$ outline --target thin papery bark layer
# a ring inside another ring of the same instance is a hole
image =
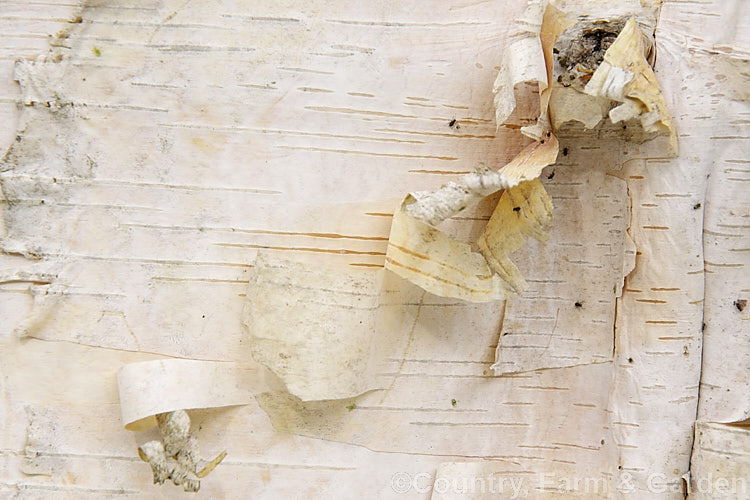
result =
[[[518,293],[524,291],[527,285],[520,271],[510,259],[509,255],[522,247],[528,236],[544,243],[550,238],[544,229],[552,217],[552,201],[539,180],[535,179],[523,183],[512,189],[506,190],[499,202],[488,224],[478,242],[480,250],[492,271],[508,283]]]
[[[668,135],[670,148],[675,155],[677,151],[676,132],[661,89],[650,65],[646,59],[643,34],[638,28],[635,18],[631,17],[612,45],[605,53],[603,61],[594,73],[583,91],[587,94],[596,97],[605,97],[621,104],[610,110],[608,115],[613,123],[637,119],[647,136]]]
[[[404,209],[407,214],[430,225],[435,226],[464,210],[484,197],[503,189],[510,189],[525,181],[538,178],[543,168],[554,163],[557,157],[559,146],[557,139],[548,131],[540,142],[531,143],[507,164],[499,170],[495,171],[485,167],[463,176],[456,182],[449,182],[436,191],[428,192],[414,192],[410,194],[414,201],[406,204]]]
[[[394,216],[386,257],[386,268],[435,295],[477,302],[505,299],[524,289],[524,282],[520,272],[510,261],[509,254],[519,249],[528,235],[544,242],[546,236],[541,228],[551,220],[552,203],[541,184],[536,180],[543,168],[555,162],[559,147],[557,139],[548,131],[540,142],[531,143],[509,163],[497,171],[485,169],[464,176],[457,182],[448,183],[436,192],[420,192],[409,195]],[[481,253],[473,251],[470,245],[453,239],[434,226],[463,210],[483,197],[501,189],[505,190],[479,242]]]
[[[334,267],[316,266],[276,258],[260,252],[250,278],[244,315],[251,343],[252,357],[279,377],[289,392],[304,401],[338,399],[353,397],[369,390],[383,387],[383,383],[377,381],[377,368],[382,362],[371,349],[376,340],[376,322],[381,292],[382,270],[360,270],[345,266]]]
[[[117,376],[120,404],[123,424],[126,429],[136,431],[144,430],[157,425],[156,415],[183,409],[211,408],[247,404],[255,392],[264,388],[260,371],[257,366],[245,364],[192,360],[165,359],[127,364],[119,369]]]
[[[550,128],[548,109],[552,77],[554,67],[553,46],[562,32],[574,23],[559,9],[545,0],[531,0],[527,9],[517,23],[519,27],[518,39],[509,45],[504,51],[501,66],[493,86],[496,124],[498,128],[508,120],[516,107],[518,86],[523,83],[537,86],[539,97],[539,114],[534,124],[521,127],[521,133],[535,140],[541,141]]]

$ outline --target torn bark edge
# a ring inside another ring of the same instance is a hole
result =
[[[643,32],[632,14],[623,16],[579,22],[564,32],[555,44],[555,67],[551,84],[552,94],[550,106],[552,128],[562,136],[584,133],[573,124],[578,123],[586,130],[596,129],[596,134],[624,138],[627,142],[638,144],[652,143],[650,157],[675,157],[678,151],[676,131],[663,93],[652,68],[656,48],[653,37]]]
[[[559,143],[551,131],[545,131],[538,142],[532,142],[503,167],[496,171],[484,168],[463,176],[433,192],[417,192],[408,195],[394,214],[386,256],[385,267],[410,282],[435,295],[455,298],[472,302],[484,302],[507,299],[523,291],[525,284],[520,272],[510,260],[508,256],[522,247],[529,236],[543,242],[548,238],[543,229],[552,218],[552,202],[538,178],[544,168],[557,160]],[[455,240],[434,226],[462,211],[484,197],[500,190],[504,191],[479,241],[480,252],[476,252],[468,244]]]
[[[154,484],[163,484],[167,479],[171,479],[174,485],[182,485],[185,492],[197,492],[200,487],[200,481],[189,477],[190,473],[200,479],[209,474],[226,456],[226,451],[222,451],[217,457],[206,463],[199,470],[199,450],[197,438],[189,432],[190,420],[188,414],[182,410],[155,415],[163,441],[149,441],[138,448],[139,457],[151,466]],[[170,465],[167,460],[168,455],[174,460],[174,464]]]
[[[750,419],[740,421],[728,422],[719,422],[704,420],[696,420],[694,425],[693,440],[690,456],[689,470],[681,477],[686,498],[692,498],[691,493],[695,490],[695,498],[750,498],[750,483],[747,479],[750,475],[750,456],[747,452],[750,441]]]
[[[449,182],[436,191],[428,192],[423,191],[410,193],[412,201],[407,197],[403,205],[406,214],[434,227],[447,219],[456,215],[485,197],[498,191],[517,187],[520,183],[538,178],[544,168],[552,164],[557,160],[559,145],[556,137],[548,130],[538,142],[533,142],[527,146],[507,164],[497,171],[484,167],[477,168],[474,172],[461,176],[457,182]]]
[[[637,257],[638,253],[634,238],[631,234],[631,229],[633,226],[633,201],[628,182],[620,175],[612,174],[624,183],[627,191],[628,207],[628,225],[624,234],[624,244],[622,278],[617,284],[615,291],[615,302],[613,314],[613,333],[612,356],[614,360],[617,349],[617,323],[619,310],[622,306],[622,298],[627,288],[628,277],[635,271],[637,263]]]

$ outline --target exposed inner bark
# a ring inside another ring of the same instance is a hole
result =
[[[564,86],[574,86],[582,90],[602,61],[605,53],[615,40],[624,26],[627,19],[623,18],[616,18],[607,20],[583,21],[576,24],[561,35],[552,51],[556,54],[556,71],[557,81]]]

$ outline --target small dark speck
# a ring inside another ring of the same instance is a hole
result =
[[[733,305],[741,312],[744,310],[747,304],[747,300],[745,299],[739,299],[735,301],[734,301]]]
[[[629,359],[628,357],[628,362],[631,363],[635,362],[634,361],[632,357],[630,357]]]
[[[622,127],[623,130],[626,130],[627,128],[626,124],[625,126],[624,124]]]
[[[693,207],[694,210],[696,210],[700,208],[701,208],[702,204],[700,203],[696,203]]]
[[[548,173],[547,179],[549,179],[550,180],[554,178],[555,173],[553,170],[549,175]]]
[[[702,323],[701,328],[701,332],[705,331],[706,325],[705,323]]]
[[[15,139],[17,143],[18,142],[21,142],[22,138],[22,136],[21,135],[17,135]]]
[[[202,318],[205,318],[205,313],[203,316],[202,314]]]
[[[568,154],[568,149],[569,148],[565,147],[562,152],[563,156],[567,156]]]
[[[456,125],[457,121],[454,117],[449,123],[449,127],[452,128]]]
[[[520,212],[521,208],[519,207],[514,207],[513,210],[515,212]]]
[[[502,333],[502,336],[506,336],[510,334],[512,332],[506,332]]]
[[[576,301],[574,305],[576,306],[574,307],[581,308],[583,304],[580,301]]]
[[[457,401],[456,399],[452,399],[451,401],[451,405],[454,407],[458,406],[457,405]]]

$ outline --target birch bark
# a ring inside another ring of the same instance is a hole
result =
[[[391,215],[405,192],[434,190],[481,164],[493,168],[506,164],[528,143],[517,130],[535,122],[539,107],[531,89],[507,125],[495,131],[492,88],[512,21],[526,8],[523,1],[383,3],[121,1],[78,4],[54,2],[6,1],[0,7],[0,138],[9,151],[2,164],[0,321],[2,385],[2,495],[29,498],[52,495],[80,498],[178,496],[182,489],[152,485],[151,469],[138,458],[137,446],[159,437],[155,429],[132,434],[121,423],[115,373],[124,364],[172,357],[216,363],[247,363],[252,358],[240,320],[249,276],[258,248],[298,261],[375,269],[383,266]],[[726,423],[748,420],[749,310],[737,305],[750,298],[748,127],[749,7],[744,1],[664,1],[657,23],[657,75],[678,129],[681,153],[675,160],[635,160],[620,166],[611,151],[560,143],[567,154],[541,176],[556,206],[548,245],[530,244],[516,262],[531,287],[517,302],[476,304],[433,297],[393,282],[392,334],[405,342],[401,354],[390,361],[392,385],[386,390],[320,407],[301,407],[290,413],[277,392],[246,405],[190,412],[194,430],[207,457],[226,449],[229,455],[200,485],[205,497],[350,497],[352,491],[385,498],[430,498],[435,477],[500,478],[506,494],[517,479],[528,498],[547,498],[576,478],[604,479],[594,498],[682,498],[683,477],[692,467],[692,493],[701,499],[701,477],[748,476],[748,433]],[[443,224],[451,236],[471,242],[480,235],[498,197]],[[15,58],[46,56],[27,68],[24,86],[14,81]],[[501,378],[489,369],[499,353]],[[592,497],[579,486],[564,494]]]

